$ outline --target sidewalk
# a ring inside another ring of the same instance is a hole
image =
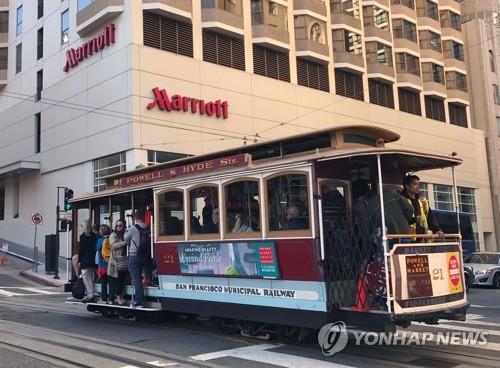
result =
[[[45,253],[40,251],[38,253],[38,264],[35,271],[35,263],[33,259],[34,255],[34,250],[32,246],[30,247],[8,241],[4,239],[0,238],[0,258],[5,254],[1,251],[1,247],[4,243],[8,244],[7,258],[7,262],[10,257],[15,257],[24,261],[21,265],[19,272],[20,275],[44,284],[57,287],[62,286],[68,282],[66,259],[59,256],[58,280],[54,278],[55,272],[46,273],[45,257]],[[71,263],[69,263],[69,276],[71,279]]]

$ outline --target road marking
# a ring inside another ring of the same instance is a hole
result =
[[[10,292],[6,290],[0,289],[0,295],[3,295],[8,297],[15,296],[24,295],[26,294]]]
[[[49,291],[41,289],[36,288],[24,287],[19,289],[29,291],[31,292],[41,294],[50,295],[57,294],[61,294],[61,292],[57,292]]]
[[[177,365],[177,363],[171,363],[173,362],[168,363],[160,361],[150,361],[145,363],[158,367],[162,367],[171,366]]]
[[[267,351],[267,349],[278,348],[278,345],[263,344],[261,345],[257,345],[209,353],[199,355],[190,357],[191,359],[205,361],[225,357],[232,357],[237,358],[289,368],[307,368],[311,367],[322,368],[330,368],[339,367],[337,368],[351,367],[351,366],[327,362],[321,360],[313,359],[287,354]]]

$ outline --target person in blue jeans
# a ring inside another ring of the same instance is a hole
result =
[[[127,231],[123,239],[129,244],[129,269],[133,282],[135,290],[135,300],[130,306],[134,308],[142,308],[144,305],[144,289],[142,283],[142,269],[147,266],[149,256],[144,254],[138,254],[138,251],[140,243],[140,233],[136,226],[131,226]],[[148,228],[144,221],[145,215],[144,210],[136,210],[135,215],[135,223],[143,229]]]

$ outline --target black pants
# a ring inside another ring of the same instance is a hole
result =
[[[101,283],[101,297],[102,301],[107,302],[108,300],[108,279],[109,281],[107,274],[103,274],[100,279]]]
[[[112,277],[108,275],[109,293],[109,301],[114,301],[116,295],[122,296],[124,285],[125,279],[127,275],[128,271],[120,271],[117,278]]]

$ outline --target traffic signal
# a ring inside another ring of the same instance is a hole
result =
[[[72,231],[72,221],[67,219],[61,219],[60,224],[60,232]]]
[[[68,188],[65,189],[64,200],[64,207],[65,211],[70,211],[72,208],[72,204],[68,202],[73,196],[73,190]]]

